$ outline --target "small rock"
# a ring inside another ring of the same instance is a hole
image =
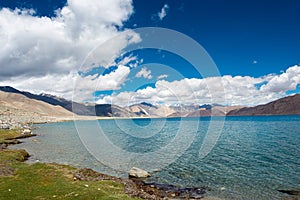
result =
[[[8,145],[4,143],[2,144],[1,145],[0,150],[6,149]]]
[[[129,173],[129,177],[140,178],[144,178],[152,176],[146,171],[141,169],[140,169],[136,167],[134,167],[130,169],[128,173]]]
[[[10,129],[10,125],[6,124],[1,124],[1,127],[0,128],[3,129]]]
[[[29,129],[24,129],[22,132],[22,134],[31,134],[31,130]]]
[[[300,195],[300,188],[296,189],[290,189],[278,190],[279,192],[284,193],[291,195]]]

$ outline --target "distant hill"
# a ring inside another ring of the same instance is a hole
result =
[[[20,91],[16,89],[9,86],[0,86],[0,91],[8,92],[12,93],[21,94],[31,99],[39,100],[50,104],[55,106],[57,105],[62,107],[76,114],[81,115],[94,115],[94,109],[95,108],[86,106],[83,104],[70,101],[63,98],[58,97],[48,94],[41,94],[39,95],[24,91]]]
[[[176,111],[165,105],[153,105],[149,103],[143,102],[142,103],[136,104],[126,107],[127,110],[134,113],[139,116],[144,117],[167,117]]]
[[[102,105],[88,104],[80,103],[64,99],[64,98],[59,97],[48,94],[41,94],[39,95],[24,91],[20,91],[12,87],[8,86],[0,86],[0,91],[6,92],[9,93],[20,94],[26,96],[27,98],[36,100],[41,101],[54,106],[59,106],[65,109],[78,115],[90,116],[94,116],[113,117],[111,116],[118,117],[138,117],[138,115],[118,106],[114,105],[106,104]]]
[[[107,104],[98,104],[94,106],[95,110],[96,116],[116,117],[122,117],[127,118],[134,117],[138,117],[140,116],[136,114],[127,110],[127,109],[115,105]]]
[[[57,116],[55,117],[64,116],[73,116],[73,113],[65,109],[60,106],[56,106],[37,100],[28,98],[22,94],[18,93],[6,92],[0,91],[0,105],[6,107],[20,110],[26,112],[33,112],[38,114],[42,116]]]
[[[299,115],[300,113],[300,94],[296,94],[296,95],[285,97],[271,102],[263,105],[259,105],[254,107],[246,107],[238,109],[233,110],[227,113],[228,116],[246,116],[267,115],[291,115],[295,114]]]

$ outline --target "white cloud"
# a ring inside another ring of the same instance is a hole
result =
[[[141,78],[139,77],[143,77],[147,79],[152,79],[153,76],[151,74],[151,70],[149,70],[145,67],[143,67],[136,75],[136,77]]]
[[[101,91],[110,90],[116,90],[120,89],[121,85],[123,85],[126,80],[127,76],[129,75],[130,71],[129,67],[123,66],[124,65],[119,65],[117,69],[113,71],[108,74],[98,76],[96,73],[96,75],[92,75],[85,77],[78,76],[76,82],[76,89],[80,89],[80,90],[84,89],[89,90],[87,89],[92,89]]]
[[[156,78],[159,80],[160,79],[164,79],[168,77],[168,75],[167,74],[163,74],[161,75],[160,75]]]
[[[128,20],[129,16],[133,13],[132,0],[109,0],[105,1],[89,0],[85,1],[75,0],[68,0],[67,5],[61,9],[56,11],[57,16],[52,18],[33,16],[34,10],[21,10],[19,9],[11,10],[4,8],[0,10],[0,64],[2,67],[0,74],[2,80],[9,78],[21,76],[43,76],[49,74],[69,74],[71,70],[79,66],[85,57],[95,46],[100,44],[119,33],[117,26],[122,27],[124,21]],[[117,52],[122,48],[128,44],[127,38],[125,37],[115,42],[116,46],[111,46],[109,52]]]
[[[158,14],[160,20],[164,20],[162,19],[165,18],[167,14],[169,7],[166,3],[162,8],[160,12]]]
[[[80,76],[75,72],[72,72],[58,76],[54,74],[49,74],[44,76],[38,77],[31,77],[29,78],[24,76],[20,77],[13,77],[12,79],[0,82],[1,85],[8,85],[17,88],[17,89],[27,91],[38,94],[41,93],[46,93],[69,99],[72,99],[72,97],[77,101],[84,101],[88,100],[93,99],[92,92],[103,90],[119,90],[126,80],[130,72],[129,67],[119,65],[117,69],[109,73],[109,74],[97,76],[98,75],[92,75],[84,77]]]
[[[200,104],[211,103],[217,103],[229,105],[256,105],[270,102],[271,101],[286,96],[286,91],[296,89],[297,84],[300,84],[300,66],[294,66],[289,68],[283,73],[279,75],[269,75],[262,77],[256,78],[248,76],[232,76],[228,75],[220,77],[212,77],[201,79],[192,78],[190,79],[186,78],[181,80],[171,82],[164,80],[158,80],[156,83],[154,88],[150,87],[138,90],[135,92],[123,92],[102,98],[99,102],[113,103],[121,105],[126,105],[146,101],[152,103],[162,102],[166,104],[185,103],[196,103]],[[256,86],[262,83],[261,87]]]
[[[132,31],[129,30],[115,38],[105,45],[95,49],[96,46],[119,34],[120,32],[118,27],[122,27],[124,22],[128,20],[133,11],[132,0],[107,0],[103,1],[93,0],[68,0],[66,6],[60,9],[55,11],[56,16],[52,17],[44,17],[34,16],[34,10],[30,9],[19,9],[11,10],[6,8],[0,9],[0,64],[1,68],[0,75],[0,84],[14,86],[20,89],[28,90],[37,93],[43,92],[71,98],[74,80],[78,79],[77,71],[88,54],[94,49],[93,56],[89,56],[85,61],[86,64],[94,63],[106,67],[110,64],[118,64],[113,62],[116,56],[121,50],[129,44],[140,41],[139,36]],[[116,71],[94,80],[84,80],[87,82],[95,82],[100,80],[100,89],[119,88],[123,81],[123,78],[128,76],[129,68],[119,67]],[[122,78],[118,72],[124,73]],[[89,68],[81,69],[82,70],[89,70]]]
[[[22,91],[28,91],[36,94],[45,93],[55,95],[60,97],[64,97],[70,99],[72,98],[73,91],[73,87],[77,76],[77,73],[73,72],[71,72],[67,74],[62,74],[59,76],[56,74],[48,74],[44,76],[29,77],[25,76],[13,77],[11,79],[2,81],[1,80],[0,85],[8,85],[16,88]]]
[[[169,9],[169,7],[166,3],[162,8],[160,12],[157,13],[159,14],[157,14],[159,18],[159,20],[163,20],[166,16]]]
[[[120,63],[115,63],[115,59],[119,56],[121,56],[123,52],[122,51],[127,45],[140,42],[142,40],[141,39],[138,34],[137,35],[134,31],[128,30],[123,32],[109,40],[103,43],[92,50],[85,59],[84,62],[84,66],[82,66],[81,70],[84,71],[88,71],[96,65],[97,66],[102,66],[106,68],[110,68],[109,67],[114,65],[128,63],[129,61],[132,62],[135,57],[129,58],[132,60],[126,60],[126,56]]]
[[[298,84],[300,84],[300,66],[295,65],[287,69],[286,72],[284,72],[278,76],[274,76],[267,84],[262,86],[261,89],[264,92],[285,92],[289,90],[295,90]]]

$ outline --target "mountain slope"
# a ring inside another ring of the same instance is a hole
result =
[[[167,117],[173,113],[175,113],[175,111],[171,108],[169,106],[163,105],[153,105],[149,103],[143,102],[142,103],[136,104],[126,107],[127,110],[136,114],[142,117]]]
[[[79,103],[72,101],[67,100],[63,98],[58,97],[48,94],[42,94],[38,95],[23,91],[20,91],[16,89],[9,86],[0,86],[0,91],[2,91],[9,94],[15,94],[22,95],[30,99],[40,101],[53,106],[58,106],[63,108],[78,115],[91,116],[112,117],[138,117],[138,115],[118,106],[114,105],[106,104],[102,105],[88,104]]]
[[[44,102],[33,99],[31,99],[21,94],[16,93],[6,92],[0,91],[0,105],[3,106],[28,112],[34,112],[43,116],[73,116],[73,113],[65,109],[60,106],[54,106]]]
[[[127,110],[127,109],[115,105],[107,104],[98,104],[100,105],[96,105],[95,108],[96,116],[100,116],[115,117],[122,117],[127,118],[134,117],[138,117],[140,116],[136,114]]]
[[[58,97],[48,94],[43,94],[39,95],[30,93],[31,92],[20,91],[16,89],[9,86],[0,86],[0,90],[6,92],[12,93],[21,94],[31,99],[39,100],[55,106],[60,106],[76,114],[81,115],[94,115],[94,108],[89,107],[82,104],[70,101],[63,98]]]
[[[253,107],[247,107],[230,111],[227,115],[230,116],[244,116],[265,115],[287,115],[300,114],[300,94],[296,94],[296,95],[285,97],[271,102],[266,104]]]

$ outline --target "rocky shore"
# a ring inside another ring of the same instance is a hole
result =
[[[93,181],[112,180],[119,183],[123,184],[125,193],[132,197],[138,197],[143,199],[152,200],[158,200],[179,199],[210,199],[203,196],[208,188],[204,187],[198,188],[181,188],[174,185],[166,184],[148,183],[144,182],[142,178],[133,178],[133,177],[126,179],[122,178],[118,178],[93,171],[92,169],[84,168],[85,169],[80,169],[74,173],[74,179],[75,181],[79,180],[84,181]]]

